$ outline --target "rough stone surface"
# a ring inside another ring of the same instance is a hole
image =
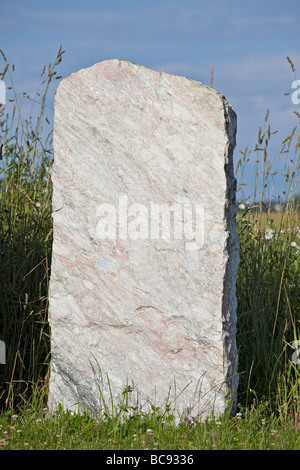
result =
[[[54,238],[50,292],[51,362],[49,410],[54,412],[60,402],[64,408],[97,412],[113,400],[115,407],[124,397],[123,392],[127,386],[129,404],[147,410],[150,404],[161,407],[168,402],[175,413],[206,416],[211,413],[218,415],[232,402],[234,411],[238,381],[236,340],[236,275],[239,259],[238,240],[235,228],[235,182],[232,159],[236,129],[236,115],[223,96],[205,85],[182,77],[156,71],[127,61],[113,60],[102,62],[73,74],[59,83],[55,98],[53,200]],[[155,207],[177,207],[171,214],[171,225],[163,218],[162,226],[155,225]],[[189,220],[193,231],[178,232],[178,227],[188,227]]]

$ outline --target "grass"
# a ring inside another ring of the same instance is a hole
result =
[[[77,415],[58,410],[56,414],[50,417],[46,415],[47,410],[35,405],[23,408],[21,412],[17,413],[12,409],[0,415],[0,447],[9,450],[19,449],[24,450],[124,450],[185,450],[190,451],[201,450],[261,450],[265,449],[284,450],[300,450],[300,426],[295,424],[291,418],[283,421],[271,411],[266,403],[253,405],[243,413],[238,413],[235,417],[223,416],[217,419],[208,419],[202,422],[192,419],[175,425],[172,415],[162,415],[157,411],[144,415],[140,414],[123,416],[122,420],[112,416],[92,417],[88,414]]]
[[[2,148],[0,195],[1,224],[0,233],[0,339],[6,343],[6,366],[0,364],[0,449],[84,449],[129,450],[148,449],[157,450],[236,449],[300,449],[300,365],[293,358],[298,358],[294,341],[300,340],[299,256],[300,244],[299,196],[297,192],[300,165],[299,160],[300,134],[298,121],[289,136],[284,138],[276,155],[269,156],[272,137],[268,111],[258,133],[258,138],[253,150],[242,151],[236,169],[239,186],[237,196],[245,206],[237,214],[237,228],[240,240],[240,264],[237,277],[239,370],[238,411],[236,417],[223,416],[200,422],[194,417],[186,417],[176,424],[170,408],[164,410],[153,408],[151,412],[144,414],[128,408],[124,402],[110,411],[104,409],[100,416],[73,415],[60,409],[53,417],[47,414],[47,391],[50,355],[50,332],[47,320],[48,288],[51,266],[52,229],[51,200],[52,132],[45,111],[45,100],[51,84],[57,77],[56,70],[64,51],[60,48],[53,64],[43,69],[40,90],[32,102],[40,102],[39,109],[25,120],[22,116],[22,104],[28,95],[16,95],[13,83],[13,68],[1,51],[4,64],[2,78],[10,82],[14,108],[8,116],[5,107],[0,107],[0,129]],[[250,166],[254,168],[251,198],[243,199],[243,175]],[[285,168],[282,177],[283,190],[279,196],[272,193],[272,178],[282,162]],[[274,212],[274,205],[269,204],[275,198],[281,211]],[[295,110],[295,117],[300,119],[300,114]],[[294,67],[289,59],[294,74]]]
[[[268,152],[273,133],[268,122],[269,111],[266,112],[264,126],[259,128],[258,140],[254,148],[254,166],[252,204],[243,201],[237,219],[237,224],[240,242],[240,253],[241,261],[238,272],[237,285],[239,331],[237,337],[239,347],[240,377],[240,402],[249,404],[249,389],[255,390],[256,397],[260,400],[267,399],[274,404],[273,409],[280,413],[287,409],[292,410],[295,415],[299,414],[300,368],[290,360],[293,353],[293,342],[300,338],[300,294],[299,290],[300,244],[300,215],[299,196],[296,192],[299,182],[300,161],[299,156],[300,141],[299,120],[289,136],[284,139],[277,155],[280,161],[276,157],[271,161]],[[282,176],[282,194],[275,196],[276,205],[272,204],[272,182],[269,178],[277,172],[279,165],[286,169]],[[247,148],[238,164],[246,166],[250,159],[250,153]],[[267,193],[270,198],[268,202],[264,199]],[[296,117],[300,117],[296,110]]]
[[[11,81],[11,86],[7,88],[14,94],[14,107],[10,116],[5,113],[5,106],[0,108],[0,121],[2,148],[2,157],[0,169],[0,188],[1,228],[0,232],[1,266],[0,274],[1,290],[0,302],[1,316],[1,340],[5,342],[7,355],[5,367],[0,366],[0,406],[7,405],[11,401],[17,405],[22,395],[28,395],[33,385],[46,377],[49,361],[49,328],[47,320],[47,298],[51,259],[52,235],[52,188],[50,176],[52,161],[52,131],[45,136],[45,126],[48,120],[45,114],[45,100],[50,84],[56,73],[53,66],[49,64],[47,76],[43,80],[44,91],[41,98],[40,92],[32,99],[41,101],[35,123],[31,114],[27,119],[22,119],[21,110],[26,94],[19,98],[15,91],[10,68],[3,53],[6,64],[4,72],[9,75],[6,79]],[[62,57],[60,50],[56,62]]]

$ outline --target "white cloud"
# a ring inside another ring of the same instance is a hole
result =
[[[247,28],[252,30],[256,28],[265,28],[269,27],[290,26],[295,24],[296,20],[292,15],[262,16],[257,15],[253,16],[246,16],[240,14],[230,18],[229,21],[230,25],[234,27],[237,30],[245,30]]]
[[[260,82],[266,85],[269,81],[273,82],[286,79],[288,84],[293,78],[291,67],[288,63],[285,54],[277,54],[248,56],[242,59],[233,60],[219,64],[216,71],[220,79],[229,79],[242,82],[244,81],[253,82]],[[297,71],[297,64],[300,71],[300,53],[292,50],[290,53],[290,58],[294,63]]]
[[[7,26],[19,27],[21,19],[24,27],[34,23],[36,27],[50,23],[51,23],[55,29],[57,25],[79,26],[85,24],[92,26],[99,26],[108,25],[114,23],[127,21],[132,17],[128,14],[120,13],[113,11],[105,11],[97,10],[96,12],[90,11],[92,12],[71,9],[67,10],[57,9],[56,8],[46,9],[36,8],[36,9],[18,6],[13,10],[14,4],[7,10],[2,12],[1,19],[1,23]]]
[[[167,62],[159,64],[154,65],[153,67],[156,71],[157,70],[178,75],[182,75],[188,77],[188,78],[193,75],[199,75],[200,70],[200,66],[194,64],[190,62],[180,61],[170,61],[172,62]]]

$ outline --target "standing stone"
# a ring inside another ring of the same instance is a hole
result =
[[[120,60],[108,60],[73,74],[59,83],[55,99],[53,201],[54,238],[50,292],[51,362],[49,409],[53,413],[61,403],[65,409],[87,410],[96,413],[104,407],[116,406],[126,398],[128,404],[147,412],[151,405],[160,406],[170,405],[174,413],[204,416],[223,413],[227,406],[235,408],[238,379],[237,371],[236,324],[236,276],[239,259],[238,242],[235,226],[235,180],[233,172],[233,150],[235,146],[236,114],[222,95],[201,83]]]

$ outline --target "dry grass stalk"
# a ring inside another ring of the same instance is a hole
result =
[[[295,72],[295,67],[291,59],[287,56],[288,57],[286,57],[288,61],[291,66],[293,72]]]
[[[210,87],[213,88],[213,78],[214,70],[214,66],[212,66],[211,71],[211,76]]]

